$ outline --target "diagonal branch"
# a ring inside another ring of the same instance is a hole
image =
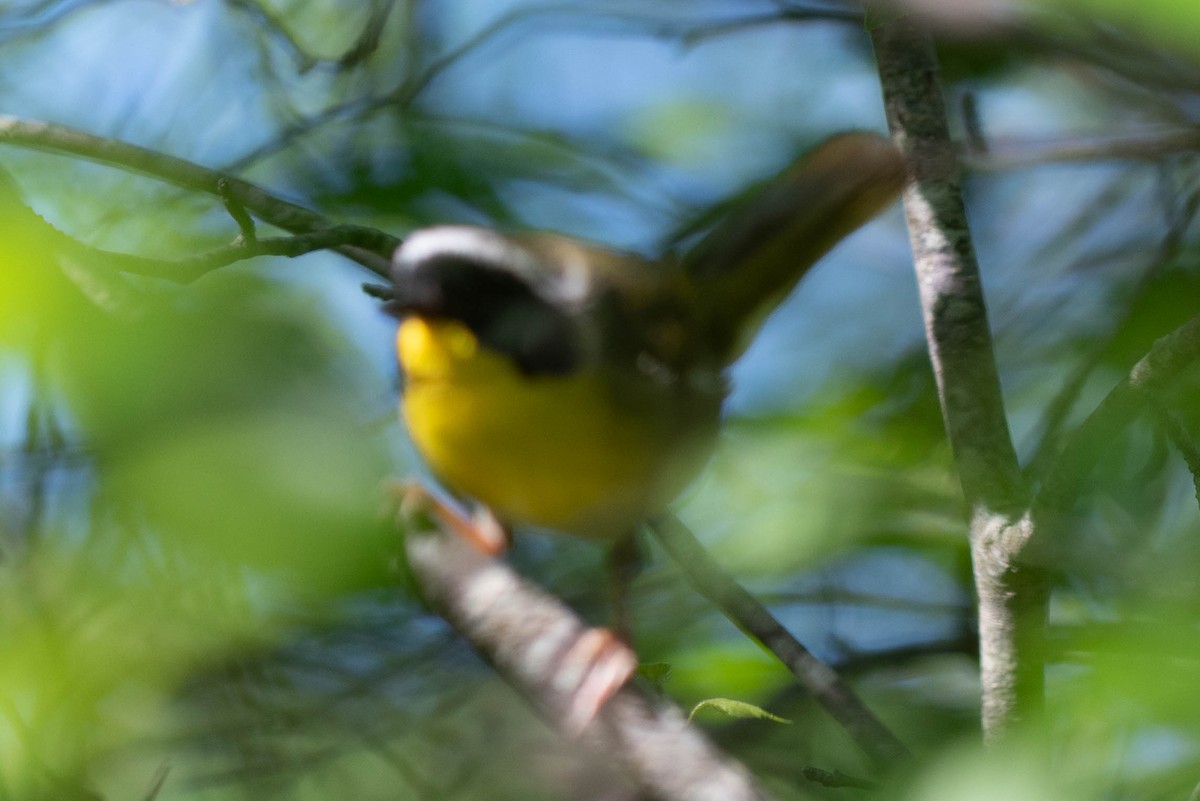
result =
[[[334,226],[328,228],[286,237],[256,238],[252,240],[238,239],[231,243],[205,252],[176,259],[160,259],[96,249],[74,240],[60,242],[68,253],[97,260],[106,267],[124,273],[160,278],[179,283],[190,283],[218,269],[239,262],[263,256],[280,256],[292,258],[322,250],[335,250],[339,248],[360,245],[368,248],[379,232],[359,226]]]
[[[980,152],[976,148],[964,155],[964,164],[970,169],[981,171],[1003,171],[1055,163],[1071,163],[1105,161],[1157,161],[1174,154],[1200,151],[1200,130],[1193,128],[1171,128],[1167,129],[1150,129],[1129,134],[1088,137],[1080,136],[1065,140],[1041,141],[1022,141],[988,140],[986,152]]]
[[[911,760],[911,754],[901,741],[874,715],[836,671],[805,648],[760,602],[717,566],[683,523],[672,515],[655,520],[651,527],[662,546],[688,575],[695,588],[713,602],[728,618],[765,647],[795,675],[801,685],[844,727],[861,749],[877,763],[883,765],[894,765]]]
[[[0,144],[11,144],[56,153],[66,153],[149,176],[185,189],[202,192],[220,198],[224,196],[234,199],[248,211],[270,224],[293,233],[307,234],[330,229],[333,225],[320,214],[271,194],[251,182],[204,167],[189,161],[116,140],[100,137],[64,126],[0,115]],[[357,244],[342,244],[335,249],[380,276],[387,277],[389,273],[388,258],[399,242],[398,238],[370,228],[360,228]]]
[[[643,36],[677,40],[686,48],[741,29],[783,22],[827,21],[861,23],[862,11],[823,5],[787,7],[771,12],[693,23],[658,19],[644,14],[591,8],[581,4],[556,2],[516,8],[500,15],[459,43],[431,59],[420,69],[412,69],[404,79],[382,93],[338,103],[297,121],[277,137],[244,154],[227,167],[232,170],[242,169],[285,148],[296,139],[335,122],[366,118],[385,109],[409,109],[432,84],[467,58],[490,46],[522,25],[538,24],[544,27],[568,27],[582,34]]]
[[[1200,451],[1183,422],[1167,408],[1160,404],[1154,404],[1158,417],[1170,440],[1183,458],[1191,476],[1196,499],[1200,503]]]
[[[1040,515],[1066,511],[1078,496],[1082,484],[1114,439],[1114,433],[1123,429],[1145,406],[1147,402],[1163,391],[1186,369],[1200,363],[1200,316],[1196,316],[1153,344],[1150,350],[1110,392],[1068,438],[1036,498],[1035,511]]]
[[[404,540],[409,564],[427,601],[516,689],[536,705],[546,720],[564,736],[575,736],[568,712],[578,677],[563,669],[563,653],[572,650],[588,630],[585,623],[558,600],[529,585],[504,564],[482,554],[453,533],[434,528],[426,522],[412,518]],[[630,684],[605,701],[581,736],[581,745],[605,759],[616,760],[649,797],[666,801],[709,799],[728,801],[768,801],[745,768],[719,751],[677,708],[654,702]]]

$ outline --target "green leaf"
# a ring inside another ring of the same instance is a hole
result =
[[[689,722],[703,709],[711,709],[731,718],[740,719],[760,719],[790,725],[791,721],[774,715],[759,707],[750,703],[726,698],[712,698],[699,702],[691,711],[689,715]]]

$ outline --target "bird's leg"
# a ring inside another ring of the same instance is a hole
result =
[[[644,563],[644,555],[637,540],[635,530],[614,543],[608,551],[608,569],[612,627],[618,637],[626,643],[631,645],[633,641],[633,630],[629,598],[634,580],[641,571]]]
[[[398,515],[401,521],[417,510],[431,514],[438,523],[457,534],[484,554],[495,557],[504,552],[511,543],[511,534],[487,507],[477,506],[469,513],[448,500],[436,496],[417,481],[400,481],[393,486],[393,491],[398,500]]]
[[[560,682],[571,688],[563,714],[563,725],[570,735],[580,735],[603,707],[630,679],[637,669],[637,656],[627,644],[628,634],[618,635],[606,628],[588,628],[581,626],[557,658],[556,672]],[[397,482],[392,485],[392,496],[398,504],[397,516],[402,525],[433,525],[454,532],[489,557],[497,555],[509,545],[508,532],[484,506],[469,514],[449,501],[433,495],[428,489],[416,482]]]
[[[478,547],[484,552],[493,556],[501,554],[512,545],[512,533],[510,529],[501,523],[489,507],[480,505],[474,507],[467,522],[468,529],[464,534]]]

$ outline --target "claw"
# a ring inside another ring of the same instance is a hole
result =
[[[511,532],[503,525],[489,508],[485,506],[475,506],[469,521],[464,521],[470,529],[469,539],[486,554],[496,556],[506,551],[511,544]]]
[[[504,552],[510,544],[509,532],[487,507],[476,507],[469,515],[450,501],[436,496],[418,481],[398,481],[392,483],[391,490],[397,509],[397,519],[403,525],[423,515],[430,516],[441,526],[453,531],[487,556],[496,556]]]
[[[637,667],[637,656],[623,641],[608,629],[594,628],[585,631],[563,657],[562,675],[578,679],[566,710],[563,725],[570,736],[578,736],[583,732],[605,703],[616,694],[633,675]]]

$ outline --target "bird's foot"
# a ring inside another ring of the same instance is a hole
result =
[[[626,684],[636,671],[638,663],[636,655],[624,641],[610,630],[602,628],[591,628],[584,631],[563,656],[561,676],[579,676],[564,714],[563,725],[569,735],[579,736],[597,715],[602,706]]]
[[[441,526],[454,532],[483,553],[490,556],[497,556],[506,551],[510,543],[509,532],[488,508],[479,506],[469,513],[451,501],[437,496],[419,482],[410,480],[393,482],[390,489],[395,506],[397,519],[403,524],[415,516],[426,515],[431,517]]]

